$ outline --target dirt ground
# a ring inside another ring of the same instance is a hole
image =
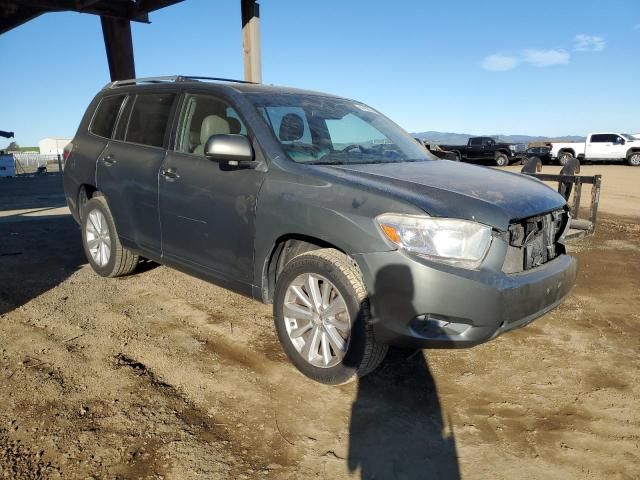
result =
[[[592,168],[604,174],[603,211],[596,236],[572,244],[571,249],[580,262],[578,283],[566,303],[531,325],[469,350],[392,351],[380,370],[354,383],[339,387],[326,387],[303,378],[284,358],[273,330],[271,308],[161,266],[145,265],[134,275],[119,279],[100,279],[85,262],[77,224],[59,207],[53,180],[50,192],[38,193],[39,184],[14,188],[0,181],[0,197],[4,191],[36,192],[25,196],[24,208],[0,198],[0,209],[11,212],[0,219],[0,478],[320,479],[640,479],[640,208],[640,169],[611,165]]]

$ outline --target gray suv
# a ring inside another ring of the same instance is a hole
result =
[[[376,110],[360,102],[314,92],[201,77],[160,77],[109,83],[92,101],[65,156],[64,185],[69,209],[80,224],[87,260],[98,274],[109,278],[131,273],[143,257],[172,267],[273,305],[275,328],[285,353],[302,373],[322,383],[340,384],[372,371],[382,362],[389,344],[412,349],[430,347],[456,348],[473,346],[528,323],[558,305],[570,291],[576,276],[576,261],[566,254],[563,239],[570,219],[564,198],[534,178],[435,158],[408,134]]]

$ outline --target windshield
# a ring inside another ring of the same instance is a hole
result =
[[[288,157],[295,162],[309,164],[350,164],[383,163],[430,160],[434,159],[423,146],[402,129],[375,110],[363,104],[347,100],[330,97],[312,95],[270,94],[247,94],[249,98],[270,127]]]
[[[635,136],[627,133],[623,133],[619,135],[623,136],[626,140],[628,140],[632,141],[636,139]]]

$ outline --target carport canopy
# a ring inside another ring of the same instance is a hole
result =
[[[135,64],[130,21],[149,23],[149,13],[162,8],[184,1],[185,0],[0,0],[0,35],[48,12],[70,11],[100,16],[111,80],[121,80],[135,78]],[[245,81],[261,82],[260,47],[259,36],[259,6],[256,0],[241,0],[243,38],[244,64]]]

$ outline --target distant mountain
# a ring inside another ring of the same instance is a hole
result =
[[[467,144],[469,138],[477,136],[487,136],[495,138],[500,142],[511,143],[521,143],[528,144],[532,142],[549,141],[585,141],[585,137],[575,136],[550,137],[522,135],[511,135],[489,134],[475,135],[460,133],[430,131],[413,133],[412,132],[411,136],[439,144],[458,145]]]

